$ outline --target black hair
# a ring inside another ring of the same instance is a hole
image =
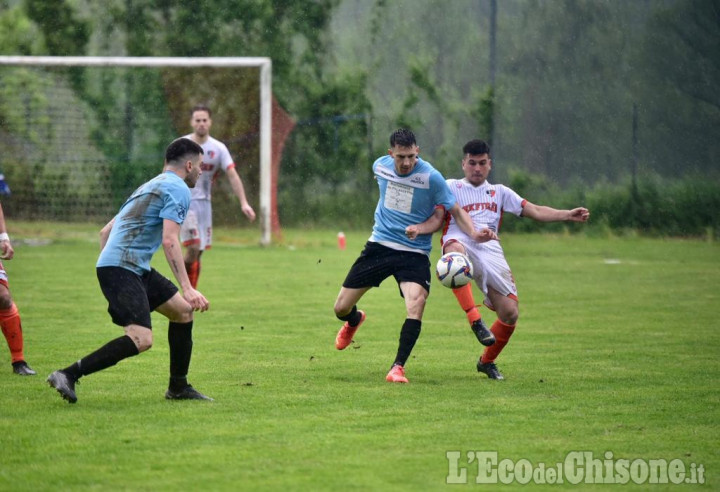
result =
[[[204,104],[198,104],[192,107],[190,116],[192,117],[196,111],[203,111],[207,112],[209,117],[212,117],[212,112],[209,106],[208,106]]]
[[[189,158],[204,154],[202,147],[192,140],[182,137],[184,138],[179,138],[170,143],[165,152],[165,161],[171,165],[177,165],[184,162]]]
[[[473,139],[466,143],[463,148],[463,155],[477,155],[490,154],[490,147],[485,141],[477,139]]]
[[[403,147],[410,147],[416,144],[416,139],[414,133],[408,129],[400,128],[390,135],[390,147],[400,146]]]

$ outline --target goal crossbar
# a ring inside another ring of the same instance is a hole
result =
[[[261,244],[269,245],[271,241],[272,186],[271,145],[272,113],[271,109],[272,63],[270,57],[141,57],[63,56],[0,56],[0,66],[46,66],[67,67],[78,66],[101,67],[200,67],[244,67],[260,69],[260,200]]]

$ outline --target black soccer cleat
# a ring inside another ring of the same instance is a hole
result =
[[[477,367],[477,371],[484,373],[491,379],[500,380],[504,380],[504,376],[500,373],[497,367],[494,362],[483,363],[478,359]]]
[[[484,346],[490,346],[494,344],[496,340],[494,335],[487,327],[482,320],[483,319],[479,319],[471,324],[471,329],[476,336],[479,342]]]
[[[56,370],[48,376],[47,381],[51,387],[55,388],[62,397],[70,403],[76,403],[77,399],[75,391],[75,384],[77,381],[61,370]]]
[[[17,375],[26,376],[34,375],[37,373],[24,361],[18,361],[13,363],[12,362],[13,369],[13,373]]]
[[[203,394],[194,389],[192,386],[188,385],[181,390],[177,391],[170,389],[167,390],[165,394],[165,398],[171,400],[203,400],[214,401],[214,399]]]

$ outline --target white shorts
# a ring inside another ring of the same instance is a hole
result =
[[[517,289],[509,266],[505,258],[503,249],[499,241],[489,241],[485,243],[470,242],[465,236],[454,237],[449,234],[445,239],[445,244],[455,241],[463,245],[473,265],[473,277],[477,286],[484,294],[484,303],[489,309],[495,310],[488,295],[488,287],[491,287],[500,294],[518,300]]]
[[[184,246],[195,245],[199,245],[199,250],[203,251],[211,248],[212,240],[212,209],[210,200],[191,200],[190,206],[185,220],[181,226],[180,237],[180,241]]]

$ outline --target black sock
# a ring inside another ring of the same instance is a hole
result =
[[[140,354],[139,350],[130,336],[124,335],[109,342],[99,349],[66,368],[62,371],[68,374],[76,380],[83,376],[91,374],[115,365],[120,361],[126,358]]]
[[[360,322],[361,318],[361,314],[357,309],[357,305],[354,305],[350,313],[344,316],[338,316],[336,317],[342,321],[347,321],[351,327],[357,326]]]
[[[191,357],[193,344],[192,337],[193,320],[187,323],[170,322],[168,329],[168,337],[170,357],[170,388],[176,390],[182,389],[188,385],[187,378]]]
[[[419,320],[407,318],[404,323],[401,330],[398,350],[394,365],[405,365],[416,342],[420,334],[421,328],[421,321]]]

